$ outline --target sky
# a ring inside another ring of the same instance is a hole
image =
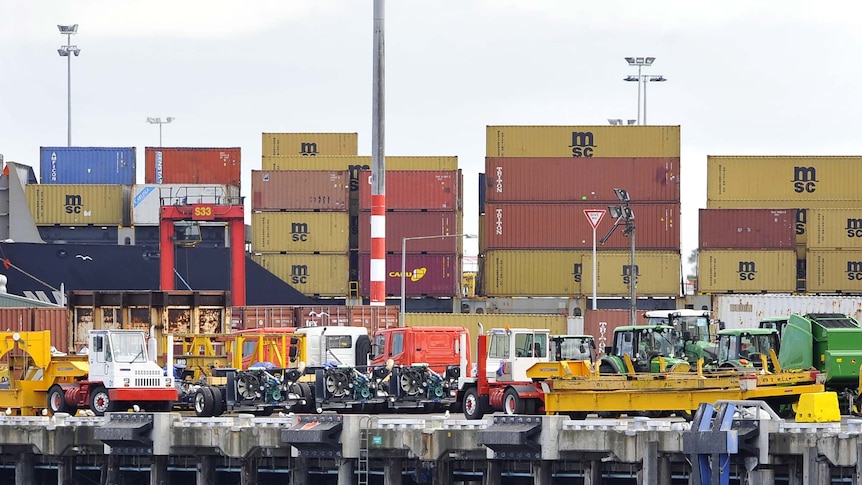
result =
[[[706,155],[862,155],[859,128],[861,65],[851,60],[862,50],[858,6],[852,1],[745,1],[653,0],[646,2],[615,0],[391,0],[385,3],[385,154],[457,156],[464,175],[464,233],[478,233],[477,175],[484,170],[486,125],[606,125],[609,119],[637,118],[637,86],[622,79],[637,72],[623,59],[631,55],[657,58],[645,74],[663,75],[669,81],[649,84],[648,124],[681,126],[682,260],[697,247],[698,209],[706,206]],[[56,25],[78,23],[78,33],[71,40],[82,52],[71,61],[72,145],[138,147],[138,181],[143,182],[143,147],[159,145],[159,127],[145,122],[147,117],[177,118],[163,129],[163,146],[242,148],[243,190],[248,197],[251,170],[260,169],[262,132],[358,132],[360,155],[372,155],[373,0],[256,0],[251,3],[225,0],[81,0],[0,0],[0,151],[6,160],[32,165],[38,171],[39,146],[65,146],[67,133],[67,62],[56,53],[66,42]],[[479,248],[475,239],[465,239],[465,255],[475,255]]]

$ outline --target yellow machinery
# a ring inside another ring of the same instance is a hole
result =
[[[262,362],[270,362],[279,368],[288,368],[297,367],[300,361],[305,361],[306,347],[303,343],[305,339],[304,335],[294,334],[291,328],[284,331],[269,329],[246,331],[230,334],[173,334],[174,350],[173,362],[184,366],[187,375],[191,374],[195,378],[202,376],[211,376],[214,368],[248,369],[251,364]],[[165,342],[161,348],[167,348]]]
[[[3,374],[4,379],[0,384],[0,412],[6,411],[15,415],[39,415],[46,407],[48,390],[53,384],[71,383],[88,376],[89,366],[86,355],[70,356],[54,356],[51,352],[50,331],[37,331],[35,332],[0,332],[0,364],[6,370]]]

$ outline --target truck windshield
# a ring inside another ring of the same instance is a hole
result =
[[[147,362],[147,351],[143,334],[137,333],[111,333],[110,343],[114,361],[120,363]]]

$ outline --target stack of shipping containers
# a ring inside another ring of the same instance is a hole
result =
[[[120,226],[129,226],[129,192],[136,176],[136,149],[132,147],[40,147],[41,184],[30,184],[26,186],[26,196],[33,217],[42,238],[47,242],[60,242],[116,245],[120,239],[119,230]]]
[[[830,156],[803,157],[798,156],[708,156],[707,209],[754,208],[787,209],[795,213],[796,261],[792,268],[773,262],[757,268],[762,280],[785,278],[787,273],[793,271],[797,278],[788,291],[816,293],[862,293],[862,244],[859,240],[859,225],[862,220],[862,197],[857,182],[862,174],[862,157]],[[702,282],[713,277],[713,273],[730,274],[741,271],[741,260],[730,253],[726,257],[707,266],[699,262],[699,292],[709,292]],[[750,285],[742,284],[725,291],[748,292]],[[769,290],[755,286],[758,291]]]
[[[333,166],[326,161],[331,157],[355,156],[358,148],[358,135],[354,133],[262,133],[262,171],[252,171],[252,250],[255,260],[262,266],[307,296],[327,298],[343,298],[348,295],[350,278],[350,173],[347,166]]]
[[[680,293],[680,131],[678,126],[488,126],[487,131],[487,153],[480,211],[480,252],[481,294],[494,297],[547,296],[593,296],[592,255],[593,229],[583,210],[590,209],[607,210],[608,206],[621,204],[614,192],[615,188],[627,189],[635,217],[636,239],[637,297],[677,297]],[[597,251],[597,297],[627,297],[630,293],[630,239],[622,235],[623,225]],[[606,214],[596,230],[597,240],[605,235],[615,222]]]

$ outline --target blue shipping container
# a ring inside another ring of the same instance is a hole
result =
[[[136,183],[136,147],[40,147],[40,178],[42,184],[89,184],[132,185]]]

